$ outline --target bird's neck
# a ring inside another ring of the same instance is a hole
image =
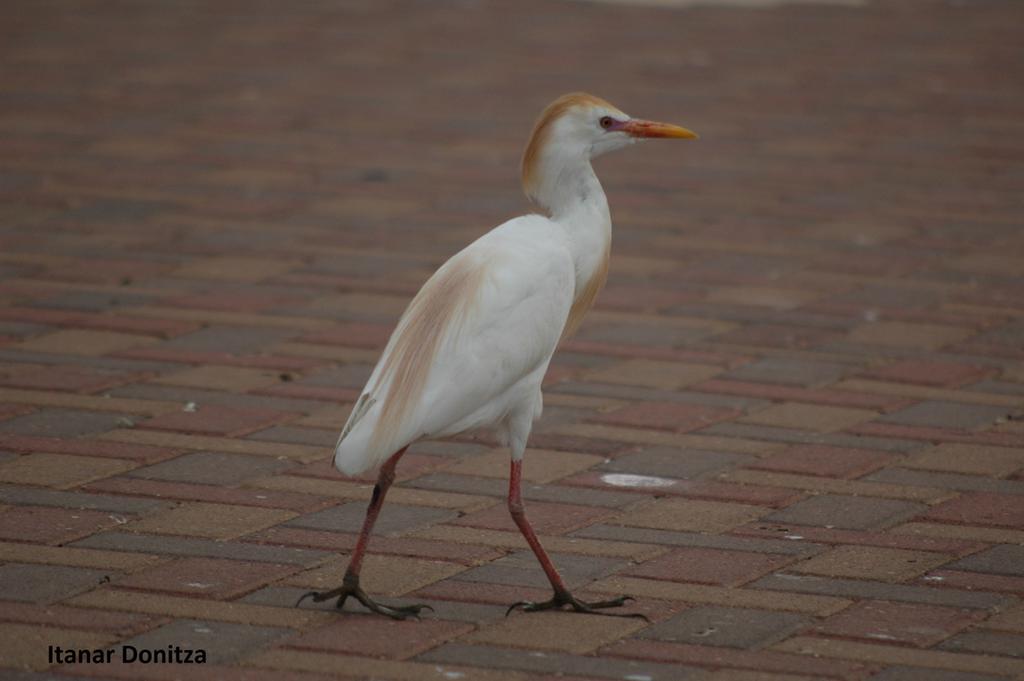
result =
[[[549,181],[542,184],[535,198],[550,212],[551,219],[566,232],[575,268],[577,301],[590,290],[594,296],[600,288],[606,275],[611,238],[611,221],[607,198],[588,160],[573,164],[566,164],[546,176]],[[586,308],[592,303],[592,299],[585,303]]]

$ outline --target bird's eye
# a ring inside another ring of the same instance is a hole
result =
[[[615,122],[613,118],[609,116],[603,116],[599,121],[600,126],[604,129],[609,129]]]

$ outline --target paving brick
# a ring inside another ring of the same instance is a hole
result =
[[[865,376],[882,380],[904,383],[909,383],[933,386],[954,386],[978,379],[992,373],[992,370],[985,367],[958,363],[921,360],[903,360],[864,372]]]
[[[240,392],[244,392],[273,385],[280,381],[280,372],[239,367],[217,366],[204,366],[164,375],[153,380],[158,383],[170,385]]]
[[[863,449],[857,449],[808,444],[794,446],[787,449],[747,463],[748,468],[830,477],[856,478],[879,468],[892,460],[892,456],[882,451]]]
[[[648,628],[641,633],[641,637],[683,643],[744,648],[752,648],[769,644],[785,637],[808,621],[805,617],[796,614],[739,608],[705,607],[694,607],[686,610],[665,621]]]
[[[986,545],[979,542],[940,537],[920,536],[883,531],[848,530],[824,527],[802,526],[795,528],[788,524],[759,521],[734,529],[731,534],[749,537],[784,537],[790,542],[819,542],[823,544],[852,544],[946,553],[954,555],[964,555],[976,552]]]
[[[332,555],[321,551],[290,547],[266,546],[245,542],[234,542],[188,537],[172,537],[164,535],[151,535],[128,532],[111,531],[97,534],[77,541],[75,547],[102,549],[112,551],[179,556],[197,556],[244,561],[290,564],[309,566]]]
[[[626,574],[648,578],[728,586],[737,586],[757,578],[765,573],[780,568],[793,560],[789,556],[694,547],[677,549],[627,570]]]
[[[676,664],[661,664],[647,660],[632,660],[609,658],[605,656],[577,655],[565,653],[536,651],[526,654],[520,649],[477,644],[469,645],[459,642],[452,642],[420,655],[417,659],[432,663],[445,665],[462,664],[501,669],[518,670],[533,674],[549,674],[568,679],[575,678],[565,675],[566,670],[585,678],[614,679],[648,678],[652,681],[687,681],[705,678],[704,673],[695,667]]]
[[[26,506],[69,508],[131,514],[152,512],[166,507],[163,502],[147,499],[138,499],[98,494],[91,494],[79,492],[67,492],[38,488],[25,487],[10,485],[0,485],[0,501],[11,504]]]
[[[834,577],[846,577],[894,582],[904,581],[949,561],[951,557],[945,554],[866,546],[841,546],[788,568],[795,571]]]
[[[302,649],[321,650],[391,659],[406,659],[472,630],[472,625],[434,620],[412,621],[394,621],[368,615],[352,614],[339,621],[304,634],[289,641],[287,646]]]
[[[605,518],[610,514],[607,509],[584,506],[530,501],[526,505],[526,514],[535,531],[543,535],[551,535],[562,534]],[[501,504],[468,514],[450,522],[454,525],[509,531],[518,530],[505,505]]]
[[[924,505],[889,499],[880,499],[824,494],[806,499],[766,517],[768,521],[801,525],[813,525],[851,529],[866,529],[890,526],[910,516],[919,514],[928,509]]]
[[[975,572],[939,569],[930,572],[918,579],[918,583],[956,588],[969,588],[993,592],[1024,593],[1024,577],[1020,577],[989,574],[982,574]]]
[[[1010,656],[1019,658],[1024,656],[1024,636],[1009,633],[972,631],[958,634],[948,639],[937,647],[944,650]]]
[[[1006,416],[1010,410],[1003,407],[936,401],[926,401],[885,416],[879,419],[884,422],[903,424],[968,430],[991,424],[995,420]]]
[[[877,675],[872,677],[873,681],[999,681],[1006,677],[968,672],[952,671],[921,667],[910,667],[901,665],[886,668]]]
[[[623,525],[668,530],[720,533],[765,515],[768,509],[756,506],[683,499],[663,498],[626,512],[614,518],[613,523]]]
[[[14,347],[30,352],[66,354],[92,356],[100,356],[146,346],[155,342],[152,337],[112,332],[74,329],[76,330],[61,330],[22,342]]]
[[[692,449],[685,449],[664,446],[640,449],[637,453],[618,456],[600,466],[600,470],[643,475],[687,479],[724,469],[750,458],[735,454]]]
[[[201,405],[193,411],[180,411],[176,413],[166,413],[143,422],[138,425],[143,428],[218,435],[241,435],[270,426],[276,423],[293,419],[296,415],[285,412],[254,407],[242,408],[235,408],[218,405]]]
[[[4,674],[13,673],[10,668],[42,672],[51,666],[48,660],[48,649],[50,645],[59,646],[65,649],[91,649],[102,648],[114,642],[117,637],[106,632],[90,632],[54,627],[9,623],[0,624],[0,647],[4,652]],[[28,678],[39,678],[39,674],[33,674]],[[61,681],[65,680],[60,677],[53,677]]]
[[[159,560],[156,556],[143,554],[128,554],[66,546],[49,546],[37,544],[6,542],[0,542],[0,547],[6,560],[16,562],[114,570],[132,570],[149,565]]]
[[[234,661],[293,633],[290,629],[279,627],[254,626],[224,622],[181,619],[123,641],[116,650],[123,650],[122,646],[133,646],[139,649],[166,649],[169,645],[195,650],[206,650],[207,664],[222,664]],[[119,653],[117,657],[124,662]]]
[[[25,485],[33,485],[64,489],[80,486],[88,482],[120,473],[134,467],[131,462],[116,459],[43,453],[22,456],[10,461],[0,464],[0,481]]]
[[[114,477],[92,483],[86,486],[89,491],[104,492],[112,494],[132,494],[138,496],[149,496],[162,499],[205,502],[239,506],[251,506],[302,512],[314,511],[333,504],[334,500],[327,497],[261,489],[231,488],[208,484],[197,484],[157,481],[128,477]]]
[[[668,547],[674,546],[699,547],[717,549],[728,551],[743,551],[789,555],[802,555],[820,551],[823,547],[809,542],[797,542],[785,540],[763,539],[729,535],[715,535],[696,532],[678,532],[597,524],[574,532],[573,536],[629,542],[637,542],[660,545]],[[732,532],[738,532],[744,529],[740,528]],[[773,538],[779,533],[772,533]]]
[[[878,415],[874,412],[866,410],[792,403],[787,403],[770,407],[742,418],[742,422],[779,427],[828,432],[845,429],[850,426],[870,420]]]
[[[747,587],[754,589],[767,589],[791,593],[814,594],[826,594],[838,597],[865,598],[913,603],[922,603],[959,608],[973,608],[986,610],[996,607],[1003,607],[1010,602],[1005,595],[991,592],[926,587],[913,585],[904,585],[854,579],[839,579],[806,574],[779,573],[761,578]]]
[[[969,571],[1020,576],[1024,576],[1024,547],[1013,545],[1000,545],[960,560],[948,566],[949,568]]]
[[[168,511],[130,523],[129,529],[136,532],[148,532],[163,534],[206,537],[220,539],[228,539],[259,530],[289,520],[297,515],[292,512],[282,510],[204,503],[187,503]]]
[[[0,539],[18,541],[52,544],[62,543],[91,534],[118,523],[118,518],[108,513],[90,510],[81,510],[74,508],[51,508],[39,506],[17,506],[0,510]]]
[[[238,484],[249,478],[260,477],[290,468],[293,464],[289,462],[266,457],[214,452],[199,452],[187,454],[149,466],[133,470],[130,476],[150,479],[222,485]]]
[[[456,517],[454,511],[391,503],[386,503],[382,509],[374,528],[375,534],[386,535],[407,532],[430,524],[448,521]],[[297,517],[287,522],[287,527],[315,529],[336,532],[358,533],[362,527],[366,512],[366,503],[360,501],[345,504]]]
[[[806,655],[858,660],[864,662],[891,665],[920,666],[947,670],[999,674],[1008,675],[1018,673],[1024,666],[1016,660],[991,656],[960,654],[934,650],[924,651],[906,647],[871,644],[833,639],[802,637],[793,637],[775,646],[773,649]]]
[[[897,486],[911,486],[928,487],[934,489],[945,489],[951,491],[978,492],[1013,495],[1021,495],[1024,489],[1020,481],[996,479],[974,475],[913,470],[897,467],[890,467],[877,470],[861,479],[867,483],[882,483]]]
[[[222,600],[229,600],[288,575],[296,570],[296,566],[268,563],[244,562],[210,558],[190,557],[177,559],[131,574],[114,582],[118,588],[124,588]]]
[[[390,555],[379,555],[371,553],[366,556],[360,583],[368,593],[390,596],[401,596],[457,574],[466,569],[463,565],[437,560],[428,560]],[[332,589],[341,584],[344,573],[348,565],[348,557],[331,560],[321,566],[289,578],[284,582],[288,585],[302,586],[317,590]],[[362,606],[355,604],[349,607],[359,610]]]
[[[1020,448],[997,447],[952,443],[943,443],[933,448],[920,452],[900,463],[902,467],[978,475],[985,475],[1003,477],[1024,468],[1024,449]]]
[[[483,565],[459,573],[456,578],[462,580],[508,585],[519,585],[543,589],[549,587],[549,583],[532,551],[518,551]],[[596,556],[553,553],[550,556],[570,590],[583,587],[595,579],[622,568],[624,564],[623,560]]]
[[[810,630],[816,633],[831,636],[906,644],[924,648],[939,642],[959,631],[982,620],[984,615],[976,611],[919,604],[878,601],[862,601],[814,626]]]
[[[768,357],[742,366],[723,374],[722,378],[730,380],[770,383],[778,383],[806,387],[829,384],[838,380],[850,370],[847,366],[839,363],[781,357]]]
[[[483,627],[460,639],[469,643],[500,645],[543,650],[548,650],[581,654],[588,652],[626,636],[644,627],[643,622],[633,619],[551,612],[515,616]],[[565,634],[571,616],[571,637]]]
[[[532,482],[550,482],[589,468],[603,461],[602,457],[582,453],[554,451],[531,448],[524,461],[522,469],[523,479]],[[490,451],[484,454],[461,458],[459,461],[444,467],[445,473],[472,476],[482,476],[509,479],[510,456],[506,449]]]
[[[124,635],[151,628],[158,619],[144,615],[129,613],[122,613],[64,606],[57,604],[49,604],[43,609],[32,604],[8,600],[2,602],[1,615],[4,621],[28,624],[35,624],[87,631],[98,631]]]
[[[15,388],[38,390],[50,390],[74,392],[93,393],[130,381],[135,377],[131,374],[123,372],[98,370],[71,366],[45,367],[26,365],[0,377],[0,385]]]
[[[116,413],[55,408],[46,408],[31,414],[17,417],[0,422],[0,431],[6,434],[35,437],[52,437],[71,438],[106,431],[126,425],[125,417]]]
[[[67,605],[125,612],[145,613],[176,618],[188,618],[274,627],[284,627],[300,629],[327,622],[334,618],[333,614],[290,608],[276,608],[237,602],[225,602],[209,599],[187,598],[183,597],[108,588],[100,588],[68,599]]]
[[[684,404],[664,403],[640,403],[612,411],[596,419],[601,423],[635,427],[664,429],[679,432],[686,432],[700,429],[720,421],[732,418],[740,414],[735,410]]]
[[[71,440],[58,438],[36,437],[5,434],[0,436],[0,447],[13,451],[24,453],[42,452],[60,454],[76,454],[90,456],[117,458],[145,462],[151,462],[166,459],[176,454],[175,450],[139,445],[128,445],[112,442],[102,442],[86,439]]]
[[[765,650],[752,651],[729,648],[640,639],[630,639],[605,648],[602,653],[609,656],[682,665],[696,665],[723,670],[723,679],[735,678],[742,679],[741,670],[752,670],[803,675],[812,674],[812,678],[862,679],[877,668],[867,664],[831,659],[806,659],[802,656]]]
[[[1024,496],[970,493],[934,507],[924,517],[925,519],[964,524],[1000,526],[1011,528],[1021,528],[1024,524]]]
[[[50,604],[95,587],[108,580],[111,574],[109,571],[52,565],[40,565],[16,563],[7,563],[0,566],[0,580],[5,598],[17,601]]]
[[[706,380],[720,373],[723,369],[716,365],[658,361],[647,359],[632,359],[617,364],[583,373],[583,379],[594,382],[642,386],[666,389],[678,389]]]
[[[852,329],[848,336],[849,340],[856,343],[904,348],[932,350],[963,340],[971,335],[969,330],[948,326],[929,324],[920,324],[891,321],[865,323]]]

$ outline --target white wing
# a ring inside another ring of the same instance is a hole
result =
[[[339,438],[335,453],[335,467],[349,475],[367,470],[416,439],[452,434],[477,427],[500,424],[512,415],[537,409],[540,383],[562,332],[573,300],[575,283],[574,266],[563,231],[546,217],[531,215],[505,222],[455,255],[428,280],[402,316]]]

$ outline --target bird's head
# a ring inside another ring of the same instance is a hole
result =
[[[568,165],[583,163],[603,154],[646,139],[659,138],[696,139],[697,135],[688,129],[674,125],[633,118],[601,98],[585,93],[570,93],[560,97],[548,105],[537,120],[522,159],[522,183],[528,196],[537,200],[543,183],[552,179]]]

